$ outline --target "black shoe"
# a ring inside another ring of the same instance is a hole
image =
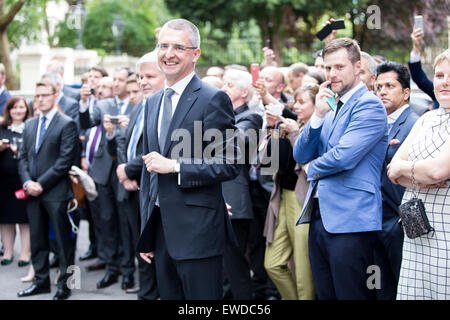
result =
[[[134,282],[134,276],[132,275],[128,275],[130,276],[123,276],[123,278],[121,286],[122,290],[125,290],[133,288],[135,283]]]
[[[95,249],[89,248],[89,250],[78,259],[81,261],[83,261],[92,259],[97,257],[97,253]]]
[[[134,288],[125,289],[125,292],[128,294],[136,294],[140,292],[140,287],[132,287]]]
[[[50,287],[43,286],[39,286],[33,283],[30,287],[24,290],[18,292],[17,295],[19,297],[24,297],[31,296],[39,294],[49,293],[51,292]]]
[[[50,261],[49,264],[49,268],[58,268],[59,266],[59,259],[57,255],[54,255]]]
[[[93,271],[102,270],[106,268],[106,264],[104,263],[98,263],[98,262],[87,266],[86,269],[86,271]]]
[[[71,294],[71,290],[70,290],[67,288],[59,288],[53,298],[53,300],[65,300],[69,298]]]
[[[117,282],[118,280],[118,274],[116,273],[106,273],[102,280],[100,280],[97,284],[97,289],[105,288]]]

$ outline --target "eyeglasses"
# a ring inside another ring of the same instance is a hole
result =
[[[45,94],[35,95],[35,99],[39,100],[41,98],[46,98],[55,94],[53,93],[49,94]]]
[[[178,53],[183,53],[188,49],[197,49],[197,47],[192,47],[186,46],[179,44],[175,44],[171,45],[166,43],[159,43],[158,42],[157,47],[160,51],[167,51],[169,48],[170,47]]]

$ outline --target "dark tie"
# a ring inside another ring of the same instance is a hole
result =
[[[337,105],[335,114],[334,118],[335,120],[343,104],[342,100],[341,102],[340,100]]]
[[[162,118],[161,122],[160,133],[159,141],[160,149],[161,153],[163,153],[165,143],[172,116],[172,103],[171,96],[176,92],[172,89],[170,88],[166,88],[164,93],[163,110]]]
[[[130,161],[134,159],[136,154],[136,146],[139,139],[142,120],[144,108],[144,106],[142,106],[136,121],[131,140],[131,144],[129,157],[128,161]]]
[[[43,141],[43,137],[45,133],[46,129],[45,126],[46,122],[46,118],[44,115],[41,119],[40,131],[39,132],[38,143],[35,151],[36,155]]]
[[[89,150],[89,155],[88,159],[89,161],[89,165],[91,165],[93,160],[93,158],[95,154],[96,145],[101,131],[101,125],[98,125],[93,139]]]

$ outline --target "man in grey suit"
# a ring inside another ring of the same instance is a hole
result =
[[[234,69],[230,69],[225,72],[223,90],[228,94],[232,102],[235,116],[236,126],[238,130],[238,139],[245,142],[245,149],[241,150],[245,163],[240,165],[241,169],[238,176],[232,180],[226,181],[222,183],[223,195],[226,203],[231,206],[231,222],[238,241],[239,247],[227,245],[224,254],[224,265],[225,271],[231,286],[231,291],[234,299],[241,300],[249,300],[253,299],[252,285],[250,275],[250,266],[246,257],[246,252],[249,236],[251,224],[254,217],[250,192],[249,187],[249,182],[250,154],[256,146],[259,131],[262,127],[262,117],[249,109],[247,102],[251,99],[253,91],[252,86],[252,76],[247,72]],[[253,141],[249,140],[253,137]]]
[[[116,115],[118,123],[124,128],[128,125],[129,117],[133,107],[122,92],[121,77],[125,68],[115,72],[115,80],[113,80],[113,94],[117,93],[117,97],[98,100],[91,108],[83,103],[80,109],[80,123],[82,129],[93,128],[86,133],[87,141],[85,146],[86,156],[82,161],[87,163],[89,175],[93,178],[96,184],[99,196],[91,205],[93,219],[100,223],[102,231],[98,239],[102,248],[107,271],[104,276],[97,284],[98,289],[107,287],[118,281],[119,271],[123,275],[122,286],[123,290],[134,286],[134,266],[130,261],[131,251],[131,236],[125,229],[120,227],[119,214],[123,214],[123,204],[117,202],[118,188],[118,181],[116,173],[117,159],[112,159],[107,150],[106,132],[103,126],[104,120]],[[119,247],[123,248],[123,254],[120,254]]]
[[[130,123],[123,134],[114,134],[111,140],[108,135],[108,150],[110,154],[116,156],[119,164],[116,171],[120,183],[118,195],[120,200],[124,199],[123,201],[128,204],[129,212],[127,216],[133,239],[133,249],[135,249],[139,238],[140,226],[139,194],[138,190],[143,162],[142,161],[143,139],[142,134],[144,121],[143,117],[146,99],[164,87],[164,76],[157,66],[157,59],[156,52],[154,51],[145,55],[137,62],[136,66],[138,83],[144,98],[144,99],[134,106],[135,110],[130,118]],[[139,256],[138,260],[139,280],[139,288],[128,289],[126,292],[134,292],[138,291],[138,299],[143,300],[154,300],[159,296],[156,283],[156,278],[154,264],[147,264]],[[135,103],[134,99],[137,83],[130,76],[127,85],[131,102]],[[105,120],[105,127],[108,125]]]
[[[71,236],[71,227],[67,212],[68,201],[73,197],[72,187],[68,173],[73,163],[77,138],[77,129],[74,121],[65,115],[59,113],[55,106],[56,98],[56,89],[51,82],[43,82],[37,84],[35,97],[39,102],[40,115],[31,119],[26,122],[23,137],[23,142],[19,157],[19,173],[25,189],[29,195],[27,202],[27,211],[30,225],[32,261],[35,272],[35,278],[32,285],[28,289],[18,292],[18,297],[23,297],[50,292],[49,263],[49,221],[52,222],[59,251],[59,269],[61,274],[58,280],[58,290],[54,297],[55,300],[67,299],[70,295],[70,291],[66,284],[68,277],[67,268],[74,263],[74,255]]]

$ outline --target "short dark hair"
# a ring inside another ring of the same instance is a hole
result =
[[[403,90],[407,89],[406,88],[410,89],[410,75],[408,69],[403,65],[397,62],[390,61],[386,61],[378,65],[376,71],[377,77],[377,79],[380,74],[389,72],[394,71],[397,75],[397,80],[401,85]]]
[[[354,64],[361,60],[360,49],[357,41],[353,39],[349,38],[337,38],[328,43],[324,48],[322,52],[322,55],[324,59],[327,54],[333,53],[343,48],[346,49],[348,56],[349,60]]]
[[[102,77],[107,77],[109,74],[108,73],[103,67],[99,66],[94,66],[90,68],[89,71],[96,71],[100,73],[101,73]]]

